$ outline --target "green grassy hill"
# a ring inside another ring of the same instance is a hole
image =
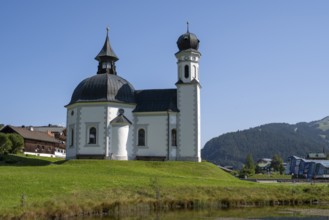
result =
[[[263,185],[239,180],[210,163],[178,162],[113,161],[95,160],[83,160],[57,161],[53,159],[12,156],[0,164],[0,218],[8,218],[14,216],[23,216],[27,218],[39,218],[55,216],[72,216],[84,213],[107,212],[120,209],[118,207],[126,206],[139,207],[144,204],[143,208],[153,209],[159,206],[163,208],[183,208],[200,206],[214,202],[218,205],[223,204],[243,204],[247,202],[268,203],[272,201],[285,200],[290,201],[320,199],[328,201],[329,190],[327,186],[293,186],[293,192],[291,186]]]
[[[132,161],[79,160],[63,161],[59,161],[49,158],[40,158],[20,156],[11,156],[6,159],[8,161],[0,163],[0,211],[17,209],[18,207],[25,206],[41,207],[45,204],[55,207],[64,207],[68,204],[74,204],[82,207],[89,203],[95,206],[105,202],[117,201],[126,202],[141,200],[145,201],[154,200],[156,194],[155,189],[157,187],[162,197],[166,194],[173,198],[179,197],[182,199],[190,197],[187,190],[192,187],[211,187],[223,185],[234,185],[241,182],[232,176],[222,171],[214,165],[209,163],[177,162],[154,162]],[[185,194],[179,194],[183,190]]]

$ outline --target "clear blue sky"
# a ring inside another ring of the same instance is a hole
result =
[[[177,79],[176,60],[174,55],[177,51],[176,42],[177,38],[186,31],[186,21],[190,21],[190,31],[196,34],[201,41],[199,50],[202,54],[200,65],[202,125],[202,144],[212,138],[226,132],[241,130],[271,122],[283,122],[292,123],[317,120],[329,115],[329,0],[221,0],[203,1],[195,0],[137,1],[81,0],[35,1],[1,0],[0,5],[0,58],[1,92],[0,123],[16,125],[45,125],[49,123],[66,125],[66,111],[64,107],[69,102],[74,89],[80,81],[96,73],[97,63],[94,59],[104,43],[107,25],[110,27],[110,38],[112,46],[120,59],[117,63],[118,74],[132,83],[136,89],[173,88]]]

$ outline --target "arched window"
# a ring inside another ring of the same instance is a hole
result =
[[[197,69],[195,65],[193,66],[194,68],[194,74],[193,78],[197,78]]]
[[[185,65],[184,70],[184,74],[185,78],[189,78],[189,66],[187,65]]]
[[[74,144],[74,130],[72,127],[71,132],[71,139],[70,146],[73,146]]]
[[[145,130],[143,129],[139,129],[138,132],[138,146],[145,146]]]
[[[172,129],[171,132],[171,145],[173,146],[177,146],[177,133],[176,129]]]
[[[96,128],[95,127],[91,127],[89,130],[89,144],[96,144]]]

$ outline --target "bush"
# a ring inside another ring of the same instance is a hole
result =
[[[11,142],[8,137],[9,136],[3,133],[0,133],[0,155],[3,155],[8,154],[11,148],[12,143]]]
[[[24,140],[22,136],[18,135],[19,134],[12,133],[7,135],[11,143],[11,150],[10,148],[9,153],[15,154],[19,152],[23,149],[24,144]]]

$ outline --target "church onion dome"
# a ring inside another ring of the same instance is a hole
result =
[[[135,103],[135,96],[134,98],[135,89],[128,81],[117,75],[115,63],[118,59],[111,46],[108,35],[108,28],[105,42],[103,47],[96,57],[95,59],[99,61],[97,75],[95,75],[82,81],[75,89],[71,98],[69,105],[76,103],[87,102],[107,102],[130,103]]]
[[[84,80],[76,87],[74,91],[69,105],[76,103],[87,102],[108,102],[129,103],[135,103],[135,99],[134,95],[135,91],[134,87],[126,80],[116,75],[110,74],[98,74]]]
[[[191,49],[198,50],[199,46],[199,42],[200,42],[198,38],[197,38],[195,34],[189,32],[188,22],[187,24],[187,32],[179,37],[177,41],[177,45],[179,49],[179,51],[188,50],[186,49]]]

